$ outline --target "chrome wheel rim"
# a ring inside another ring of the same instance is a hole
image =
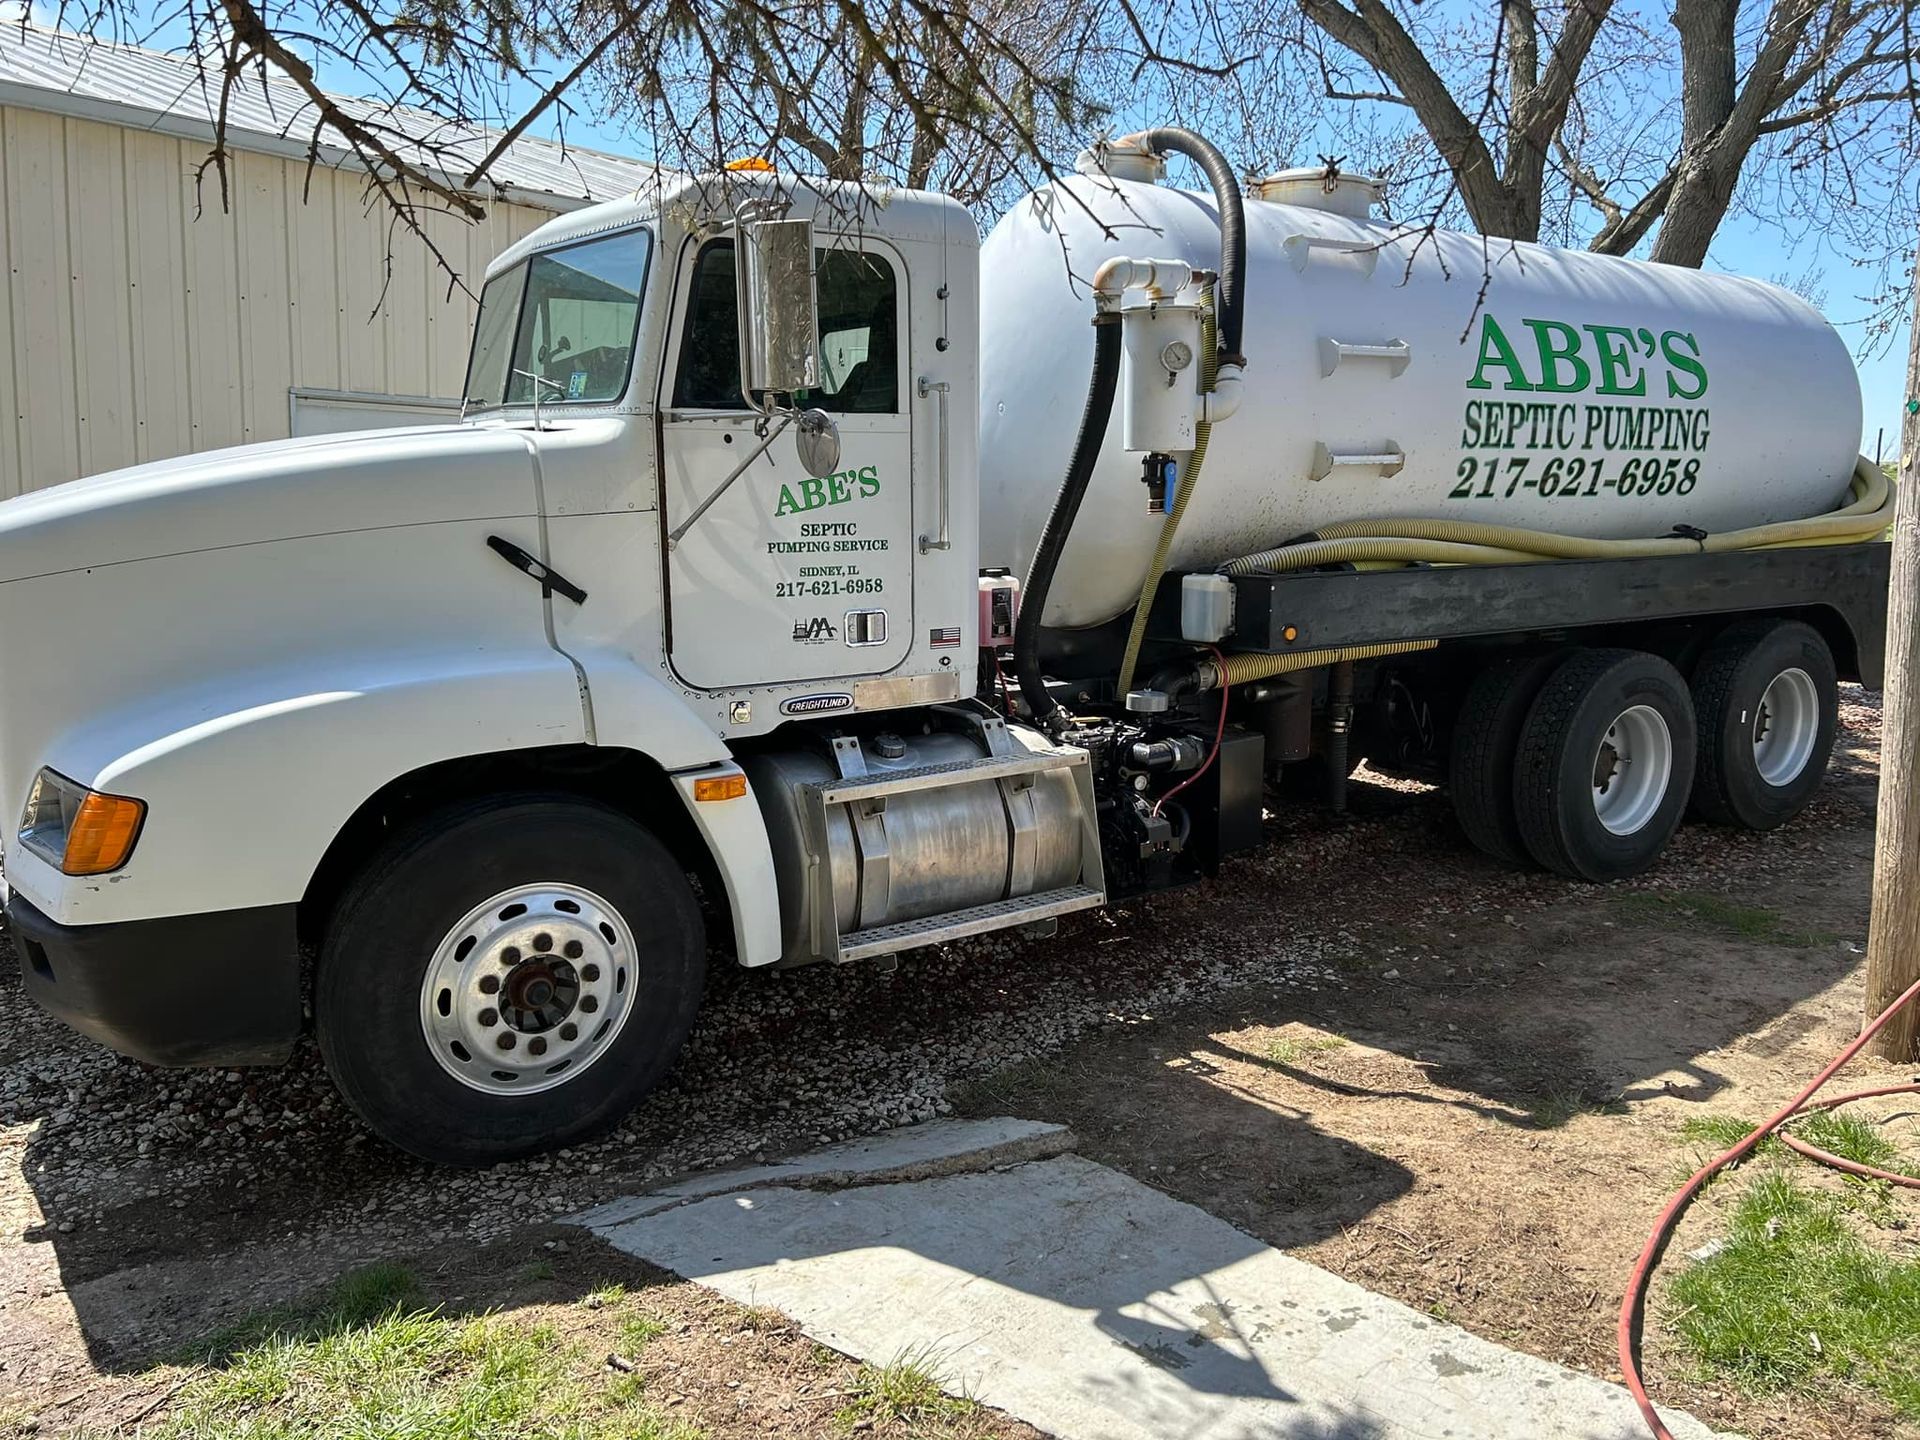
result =
[[[613,1044],[630,1015],[635,947],[630,927],[613,907],[592,892],[563,883],[536,883],[503,891],[477,906],[445,934],[426,970],[420,996],[420,1020],[429,1048],[442,1068],[467,1088],[491,1094],[535,1093],[565,1084],[597,1061]]]
[[[1648,705],[1635,705],[1620,713],[1609,726],[1596,751],[1592,774],[1592,797],[1596,815],[1607,832],[1625,837],[1639,831],[1653,818],[1666,795],[1673,767],[1672,737],[1663,715]]]
[[[1820,715],[1818,691],[1810,675],[1800,668],[1790,668],[1776,675],[1764,692],[1753,716],[1752,741],[1754,762],[1762,780],[1770,786],[1783,787],[1793,782],[1805,771],[1814,750],[1819,731]]]

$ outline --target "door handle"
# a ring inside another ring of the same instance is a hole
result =
[[[950,530],[949,411],[950,382],[933,380],[921,375],[917,383],[918,395],[924,400],[931,392],[937,399],[938,491],[938,535],[932,538],[923,533],[918,538],[918,550],[923,555],[935,550],[944,551],[951,549]]]

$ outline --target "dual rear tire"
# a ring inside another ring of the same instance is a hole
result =
[[[1497,661],[1474,678],[1456,719],[1451,768],[1452,789],[1461,826],[1476,847],[1510,864],[1533,862],[1570,877],[1602,882],[1638,874],[1655,863],[1687,810],[1702,819],[1764,831],[1784,823],[1806,807],[1824,774],[1838,718],[1833,657],[1818,632],[1798,621],[1757,619],[1735,623],[1713,641],[1695,664],[1691,684],[1661,656],[1625,649],[1572,649]]]

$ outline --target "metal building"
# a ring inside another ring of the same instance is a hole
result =
[[[314,110],[291,82],[250,80],[233,91],[227,135],[233,198],[223,213],[216,174],[195,175],[209,151],[216,97],[191,59],[10,24],[0,31],[0,497],[179,453],[320,431],[442,418],[460,394],[473,305],[411,234],[393,234],[388,278],[390,214],[367,200],[364,175],[335,147],[309,173],[306,157]],[[428,232],[462,275],[476,278],[490,257],[553,215],[634,189],[652,171],[633,161],[532,138],[516,142],[494,168],[487,219],[478,225],[436,216]],[[380,117],[423,142],[479,158],[493,139],[423,112],[380,107]]]

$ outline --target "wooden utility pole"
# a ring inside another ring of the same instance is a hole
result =
[[[1914,312],[1904,397],[1887,626],[1883,728],[1865,1009],[1869,1022],[1920,977],[1920,260],[1916,258]],[[1885,1026],[1872,1043],[1873,1052],[1901,1064],[1920,1058],[1920,1002]]]

